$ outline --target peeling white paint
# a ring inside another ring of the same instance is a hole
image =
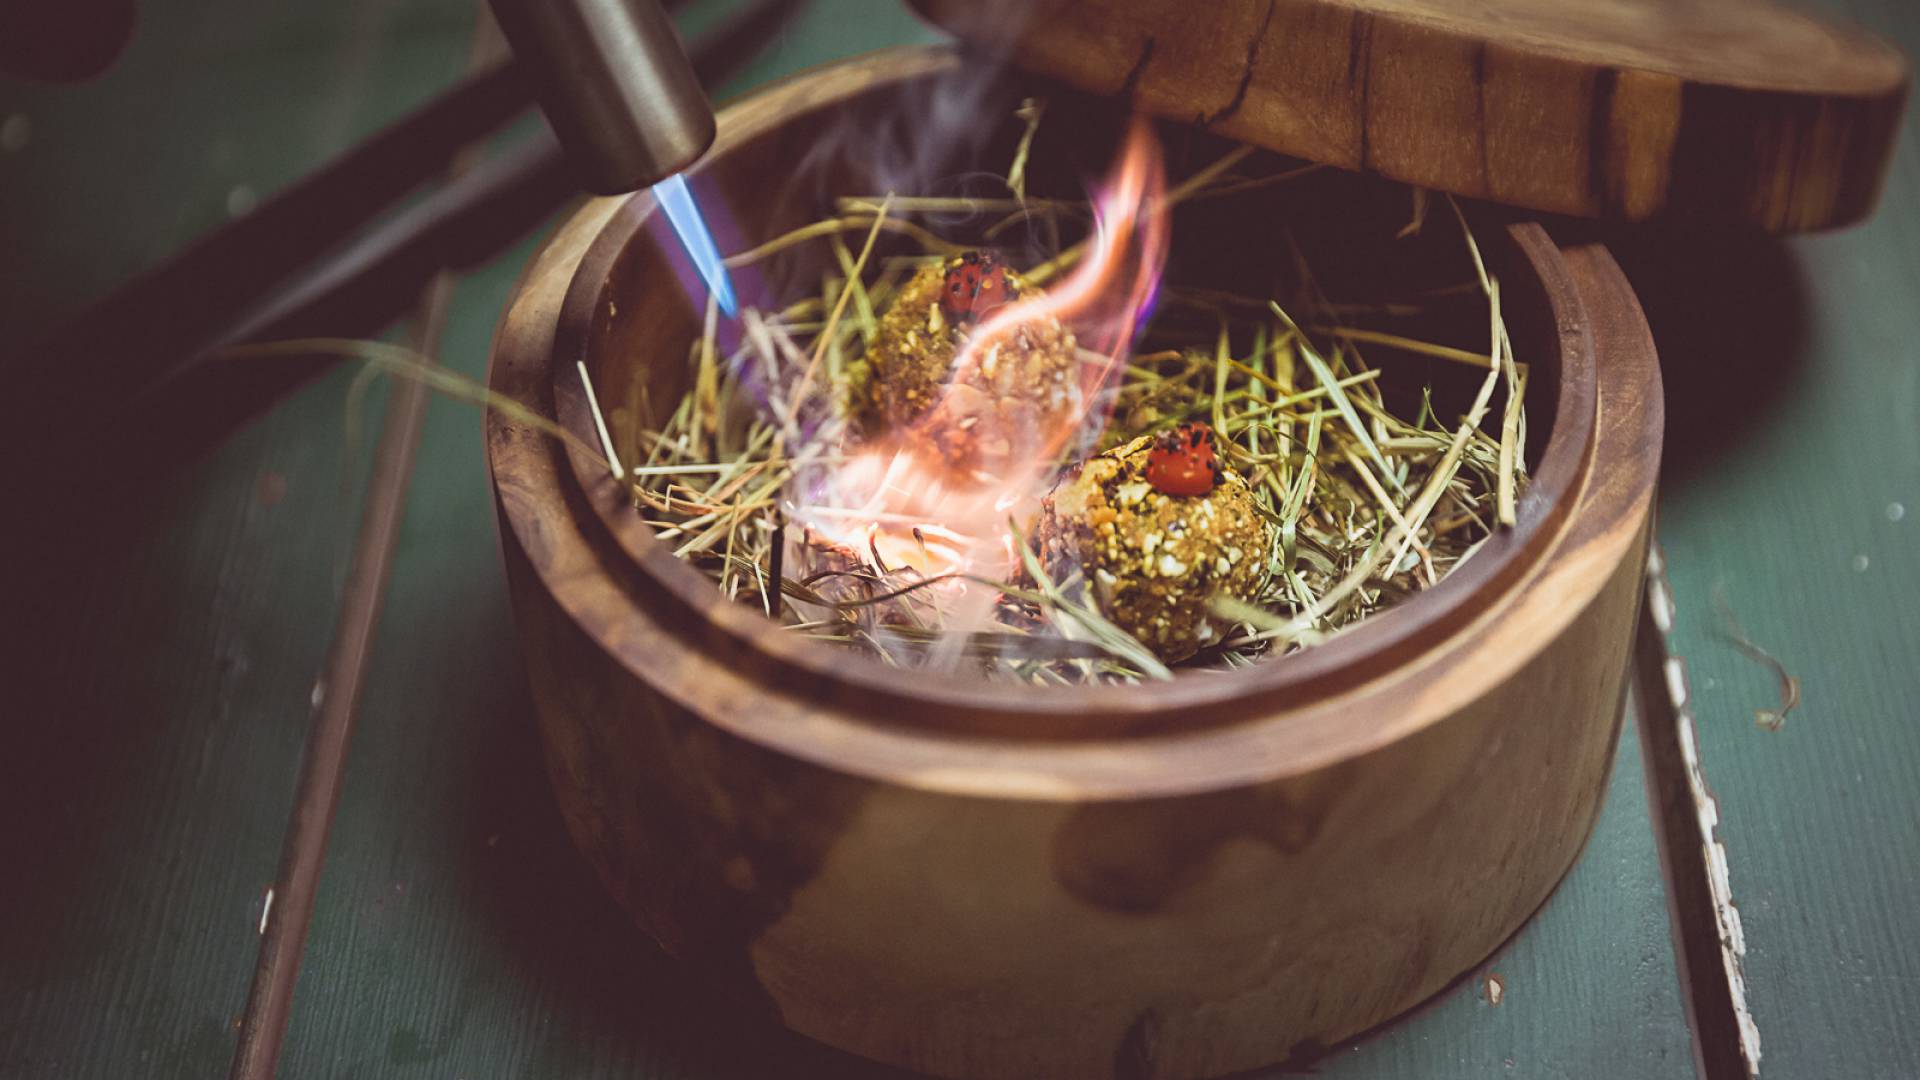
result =
[[[1761,1052],[1759,1031],[1748,1004],[1743,965],[1746,947],[1739,911],[1732,898],[1731,878],[1727,851],[1716,834],[1719,818],[1717,800],[1707,784],[1701,762],[1684,658],[1668,654],[1664,674],[1677,719],[1676,727],[1691,800],[1698,818],[1699,834],[1706,839],[1701,855],[1706,866],[1721,948],[1721,955],[1749,1077],[1758,1077]],[[1674,612],[1671,589],[1666,577],[1664,559],[1657,544],[1651,548],[1648,564],[1648,599],[1655,622],[1664,637],[1671,632]]]
[[[1669,657],[1665,665],[1665,672],[1668,691],[1677,708],[1686,708],[1688,704],[1688,691],[1685,668],[1682,660],[1677,657]]]
[[[1663,570],[1663,564],[1657,561],[1658,555],[1649,558],[1648,601],[1651,614],[1658,628],[1663,635],[1671,634],[1673,629],[1674,609]]]

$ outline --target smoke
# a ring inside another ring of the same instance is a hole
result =
[[[822,273],[845,273],[815,245],[735,270],[743,307],[739,321],[720,319],[719,335],[732,375],[773,423],[792,466],[782,508],[787,521],[785,566],[822,598],[864,604],[909,582],[937,583],[856,613],[861,635],[902,663],[926,667],[958,666],[981,643],[962,631],[992,629],[1001,591],[973,580],[1018,578],[1021,564],[1007,525],[1032,520],[1063,453],[1089,453],[1102,435],[1114,379],[1154,297],[1168,242],[1160,151],[1146,123],[1137,121],[1120,147],[1111,170],[1087,191],[1095,226],[1068,269],[1057,270],[1042,289],[983,317],[964,336],[937,402],[907,425],[870,432],[851,422],[828,375],[857,356],[832,357],[816,334],[821,323],[848,318],[846,297],[824,297],[818,314],[782,318],[792,301],[818,295]],[[990,220],[1000,223],[993,247],[1055,256],[1063,241],[1059,218],[1044,214],[1008,215],[1004,203],[1015,196],[1007,175],[1021,123],[1021,83],[1008,77],[1004,59],[972,54],[931,76],[889,84],[847,102],[769,182],[782,198],[812,204],[818,221],[833,217],[839,200],[857,196],[997,200],[997,212],[924,208],[893,214],[945,239],[979,243]],[[989,402],[997,349],[1069,326],[1081,346],[1067,353],[1071,376],[1051,400],[1059,408],[1036,417]],[[944,451],[943,425],[963,425],[987,445],[1008,447],[1002,458],[962,463]],[[735,236],[730,214],[714,224],[722,250],[740,252],[771,238]],[[903,242],[882,234],[866,276]],[[857,253],[866,236],[852,228],[839,235]],[[1020,651],[1019,643],[999,639],[994,649]]]
[[[868,186],[868,193],[926,194],[959,190],[977,164],[956,169],[956,163],[978,163],[996,131],[1001,127],[1013,104],[1004,60],[970,54],[961,64],[934,77],[896,85],[881,106],[849,108],[837,122],[828,127],[798,163],[794,177],[813,180],[815,194],[823,203],[848,192],[830,188],[837,178],[856,175]],[[978,179],[1005,192],[996,175],[981,171]]]

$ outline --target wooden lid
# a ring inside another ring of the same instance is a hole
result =
[[[1889,164],[1910,77],[1908,61],[1896,47],[1861,30],[1754,0],[909,0],[924,16],[974,44],[1010,51],[1017,64],[1092,92],[1128,96],[1142,109],[1306,159],[1377,173],[1412,184],[1547,212],[1638,221],[1669,214],[1750,221],[1777,232],[1816,229],[1854,222],[1871,211]]]

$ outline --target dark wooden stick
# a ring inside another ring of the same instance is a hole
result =
[[[52,406],[71,406],[96,392],[103,379],[134,390],[157,378],[227,326],[234,314],[260,301],[285,278],[387,210],[398,199],[444,172],[458,149],[482,137],[531,104],[530,90],[511,63],[501,63],[471,78],[258,205],[248,214],[209,232],[159,266],[129,281],[24,351],[7,366],[37,379]]]
[[[295,277],[208,344],[210,349],[243,342],[308,337],[360,337],[374,334],[404,315],[410,301],[441,268],[460,270],[484,262],[519,240],[576,191],[553,139],[543,131],[526,142],[484,162]],[[215,353],[195,359],[158,386],[127,400],[100,402],[86,424],[101,431],[88,452],[106,462],[123,459],[137,438],[142,459],[153,470],[165,470],[193,459],[295,387],[331,367],[338,357],[258,361],[223,360]],[[141,418],[167,417],[159,431]]]
[[[327,840],[338,802],[359,698],[363,690],[430,390],[418,380],[401,380],[388,406],[334,636],[315,690],[315,703],[280,866],[230,1076],[234,1080],[270,1080],[276,1070],[325,859]],[[455,160],[453,183],[401,222],[353,247],[357,254],[319,268],[228,333],[236,341],[313,316],[314,300],[374,280],[368,269],[407,264],[407,252],[446,259],[460,250],[456,234],[423,244],[466,221],[472,210],[504,192],[552,193],[560,176],[557,147],[546,136],[491,166],[473,166],[465,154]],[[704,79],[715,79],[755,51],[796,5],[795,0],[772,0],[757,6],[716,34],[694,57]],[[438,352],[454,281],[446,261],[433,271],[418,308],[411,347],[431,360]],[[484,31],[479,48],[500,43]]]
[[[491,133],[532,104],[532,89],[509,58],[503,58],[263,201],[244,216],[206,233],[157,267],[140,274],[1,365],[45,379],[46,404],[86,399],[106,377],[134,392],[231,330],[235,315],[267,301],[285,279],[391,208],[396,200],[444,174],[458,150]],[[102,357],[115,366],[110,372],[99,367]],[[684,0],[668,0],[668,9],[682,6]]]
[[[364,685],[430,390],[419,380],[400,380],[387,407],[366,502],[332,642],[314,691],[315,704],[297,785],[294,812],[284,839],[281,862],[230,1076],[235,1080],[264,1080],[273,1076],[292,1007],[293,993],[322,873],[328,836],[344,778],[344,768],[358,703]],[[425,356],[436,354],[454,282],[452,274],[438,275],[421,300],[411,345]]]
[[[387,405],[348,573],[327,655],[314,687],[312,713],[279,866],[261,928],[262,940],[230,1072],[231,1080],[270,1080],[276,1071],[323,869],[328,839],[339,798],[358,703],[365,683],[430,392],[422,380],[400,380]],[[430,363],[437,356],[456,280],[450,269],[439,268],[417,296],[409,345]],[[476,26],[469,63],[476,66],[503,57],[507,45],[484,13]],[[451,186],[472,175],[485,157],[479,142],[461,148],[447,166]]]
[[[19,419],[38,434],[17,439],[26,457],[14,474],[40,498],[53,499],[90,490],[89,477],[136,452],[149,470],[163,471],[193,459],[293,388],[330,367],[336,358],[278,361],[245,367],[205,360],[211,351],[240,342],[316,336],[347,337],[372,335],[398,318],[437,271],[475,266],[504,251],[579,190],[549,133],[542,129],[537,135],[428,193],[422,200],[335,247],[213,321],[195,317],[197,337],[185,352],[163,341],[153,348],[95,342],[93,352],[72,343],[49,345],[61,354],[59,363],[38,364],[16,391],[36,407]],[[709,87],[723,81],[758,52],[801,3],[797,0],[761,0],[698,41],[692,51],[696,69]],[[106,321],[117,317],[103,305],[92,316]]]

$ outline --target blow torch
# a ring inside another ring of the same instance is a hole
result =
[[[599,194],[621,194],[649,186],[719,307],[731,316],[737,308],[732,283],[683,174],[710,148],[717,131],[713,112],[673,24],[657,0],[492,0],[492,8],[521,66],[531,78],[547,119],[585,188]]]

